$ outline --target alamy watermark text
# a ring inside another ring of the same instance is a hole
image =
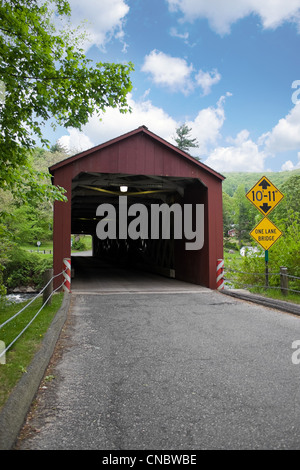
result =
[[[182,206],[176,202],[170,206],[166,203],[162,204],[150,204],[150,211],[146,205],[138,203],[133,204],[128,207],[127,196],[120,196],[118,216],[114,206],[108,203],[99,205],[96,212],[96,216],[103,217],[97,224],[96,231],[98,238],[102,240],[109,239],[127,239],[128,237],[133,240],[142,239],[181,239],[184,237],[186,241],[185,246],[185,250],[200,250],[204,244],[204,204],[196,204],[193,208],[193,204],[185,204]]]

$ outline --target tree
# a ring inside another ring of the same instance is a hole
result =
[[[222,203],[223,207],[223,231],[224,237],[227,237],[228,235],[229,230],[233,228],[234,224],[234,205],[232,199],[227,193],[223,191]]]
[[[80,129],[95,111],[98,115],[108,107],[118,108],[122,113],[130,111],[126,97],[131,88],[130,73],[133,69],[133,64],[93,63],[87,58],[80,46],[80,37],[78,31],[73,31],[69,28],[58,30],[55,26],[61,20],[68,20],[71,10],[67,0],[0,0],[0,195],[3,190],[11,196],[16,204],[26,203],[33,207],[39,207],[46,201],[65,200],[64,190],[51,184],[48,170],[37,170],[33,162],[37,138],[41,143],[51,147],[43,135],[43,125],[50,120],[53,126],[58,125]],[[3,291],[1,283],[1,270],[5,261],[10,255],[13,235],[4,222],[10,214],[4,207],[0,205],[0,296]],[[62,150],[55,147],[53,151]]]
[[[245,185],[240,184],[237,189],[232,199],[234,210],[234,219],[235,227],[237,231],[238,239],[240,247],[245,243],[251,241],[250,232],[255,226],[255,218],[258,213],[255,209],[253,205],[247,200],[245,196],[246,192]]]
[[[199,146],[199,144],[196,138],[191,138],[190,133],[192,129],[190,128],[185,124],[184,124],[180,126],[180,127],[176,129],[176,135],[175,140],[177,144],[178,148],[184,151],[188,151],[190,147],[191,148],[195,148]]]
[[[37,137],[44,144],[49,144],[43,136],[42,128],[46,121],[51,120],[60,125],[80,129],[94,112],[99,113],[109,107],[118,107],[121,113],[129,110],[126,97],[132,86],[129,75],[133,68],[131,62],[127,65],[110,63],[102,63],[92,64],[79,46],[79,37],[75,31],[57,31],[52,18],[64,19],[70,16],[70,6],[67,0],[0,0],[0,139],[0,188],[14,190],[16,182],[21,180],[25,170],[32,191],[38,191],[38,180],[34,180],[28,161],[29,152],[35,147]]]
[[[29,244],[36,245],[37,240],[38,241],[44,242],[52,239],[52,232],[51,228],[52,220],[52,212],[45,206],[41,208],[39,204],[37,208],[36,206],[27,204],[23,204],[23,205],[15,209],[11,216],[6,218],[6,226],[12,233],[13,237],[13,241],[19,244]]]
[[[67,149],[61,144],[57,141],[55,144],[50,147],[50,151],[51,153],[62,152],[67,153]]]
[[[299,215],[300,199],[300,175],[291,175],[280,187],[280,191],[283,193],[284,197],[280,203],[275,209],[270,218],[274,220],[276,224],[280,224],[284,231],[289,225],[294,224],[295,214]]]

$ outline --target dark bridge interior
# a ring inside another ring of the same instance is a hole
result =
[[[99,260],[123,267],[129,268],[138,267],[170,277],[175,277],[175,245],[178,241],[171,238],[154,240],[141,238],[134,240],[130,238],[122,239],[118,237],[119,232],[117,227],[117,239],[100,240],[96,234],[96,226],[102,218],[95,215],[99,204],[110,204],[114,206],[116,215],[116,224],[118,224],[119,216],[119,196],[127,196],[127,207],[135,203],[143,204],[150,212],[150,205],[167,203],[169,206],[175,203],[182,205],[186,200],[185,196],[189,189],[194,191],[196,188],[198,194],[205,192],[207,188],[197,179],[191,178],[169,177],[104,173],[80,173],[72,182],[71,227],[72,234],[90,234],[93,238],[93,257]],[[73,265],[79,267],[79,259],[74,259]],[[93,262],[100,270],[100,263]],[[83,272],[83,263],[80,271]]]

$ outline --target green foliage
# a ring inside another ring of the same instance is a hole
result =
[[[186,124],[184,124],[180,126],[180,127],[176,129],[176,135],[175,140],[179,149],[180,149],[187,152],[190,148],[195,148],[199,146],[199,145],[196,138],[191,138],[190,134],[191,130]]]
[[[0,267],[0,301],[2,297],[3,296],[5,295],[7,291],[6,292],[6,288],[3,283],[3,270],[4,268],[1,264]]]
[[[256,209],[252,206],[246,198],[245,195],[247,191],[244,184],[240,184],[235,191],[232,197],[225,192],[223,192],[223,220],[224,236],[226,237],[229,229],[234,228],[237,233],[238,242],[240,247],[244,244],[250,242],[250,232],[255,225],[255,220],[257,213]]]
[[[82,239],[78,239],[80,240],[76,240],[73,242],[72,249],[76,251],[84,251],[86,249],[86,245]]]
[[[4,284],[4,279],[3,272],[5,268],[5,264],[9,259],[9,254],[13,249],[15,245],[12,241],[10,235],[10,234],[6,226],[2,223],[0,223],[0,298],[6,294],[6,288]]]
[[[237,244],[233,241],[232,241],[229,239],[225,239],[224,242],[224,248],[228,250],[238,250],[238,248]]]
[[[41,258],[38,254],[27,252],[18,247],[15,247],[10,254],[10,258],[5,264],[5,268],[3,272],[3,280],[5,285],[10,289],[22,286],[31,286],[38,289],[42,287],[43,283],[43,274],[45,270],[52,267],[52,260]]]
[[[232,227],[234,219],[234,206],[232,200],[232,198],[225,192],[223,192],[223,227],[224,237],[226,237],[228,233],[228,232]]]
[[[237,189],[239,185],[244,185],[247,192],[252,188],[263,175],[262,173],[242,172],[232,172],[228,173],[224,172],[223,174],[226,178],[223,182],[223,191],[232,197]],[[281,172],[268,172],[266,175],[276,187],[280,188],[291,176],[300,176],[300,169],[298,170],[289,171]]]
[[[46,210],[29,204],[25,204],[15,209],[7,224],[13,234],[14,241],[23,244],[36,244],[37,241],[46,241],[52,239],[52,232],[51,228],[52,224],[52,211]]]
[[[53,198],[34,192],[24,197],[24,193],[20,195],[7,190],[0,190],[0,297],[6,293],[5,283],[7,288],[16,287],[16,281],[20,282],[22,277],[22,268],[16,270],[19,274],[11,278],[6,274],[8,269],[5,269],[10,263],[11,258],[14,259],[14,252],[18,249],[18,245],[22,245],[27,244],[35,247],[37,241],[46,242],[51,242],[52,238],[53,204]],[[30,164],[32,168],[38,172],[45,174],[48,167],[53,164],[67,157],[67,154],[61,149],[46,152],[44,149],[36,148],[30,157]],[[44,181],[40,183],[50,188],[50,192],[54,188],[51,183],[49,174]],[[25,279],[32,283],[30,276]],[[44,268],[39,262],[38,267]]]
[[[2,0],[0,4],[0,80],[2,80],[2,89],[0,105],[0,188],[9,189],[14,192],[15,183],[23,185],[23,172],[27,173],[27,178],[33,191],[39,188],[28,163],[28,153],[36,144],[36,138],[47,144],[42,131],[44,123],[52,118],[56,124],[80,129],[94,112],[99,113],[109,107],[118,107],[121,113],[128,111],[126,96],[131,89],[129,74],[133,69],[132,65],[101,63],[93,64],[79,47],[78,35],[73,31],[56,30],[52,19],[55,15],[57,19],[67,19],[70,14],[70,4],[63,0],[52,0],[41,2],[34,0]]]
[[[272,287],[280,287],[280,267],[282,266],[286,267],[289,275],[293,276],[300,277],[300,220],[298,216],[295,220],[286,230],[283,237],[282,237],[269,249],[269,261],[268,266],[270,274],[269,279],[269,285]],[[240,271],[247,274],[238,275],[236,280],[242,284],[257,285],[265,286],[265,280],[264,276],[265,270],[265,258],[254,254],[243,257],[239,267]],[[289,280],[289,288],[291,289],[300,290],[300,281],[291,277]]]
[[[279,220],[277,225],[283,232],[283,236],[270,248],[269,252],[270,262],[277,273],[282,265],[287,268],[290,275],[300,277],[300,216],[299,212],[294,212],[293,215],[289,215],[290,224],[286,226],[282,225],[281,226]],[[300,290],[300,282],[290,280],[290,287],[296,285],[298,290]]]
[[[284,195],[284,197],[272,213],[272,220],[276,221],[276,223],[281,225],[283,231],[292,224],[294,224],[297,218],[297,214],[299,214],[300,202],[300,175],[294,174],[280,186],[280,190]]]
[[[64,190],[51,184],[47,165],[36,165],[36,156],[42,152],[36,148],[36,139],[40,140],[42,144],[50,145],[43,135],[44,124],[50,120],[53,126],[60,125],[79,129],[88,122],[89,117],[95,113],[99,116],[108,107],[118,108],[122,113],[129,111],[126,97],[132,87],[129,74],[133,69],[133,64],[94,63],[87,58],[80,46],[80,41],[86,38],[68,27],[58,30],[55,25],[67,21],[70,15],[70,6],[67,0],[49,0],[45,1],[31,0],[0,0],[0,7],[0,196],[5,202],[0,208],[0,294],[4,292],[3,281],[10,287],[20,282],[27,283],[31,278],[38,283],[35,277],[38,273],[27,258],[28,270],[22,256],[10,248],[11,241],[49,238],[49,219],[52,214],[52,204],[55,200],[66,201]],[[57,145],[51,148],[52,158],[64,150]],[[8,198],[2,197],[3,190],[9,194]]]
[[[292,172],[278,187],[271,177],[272,183],[276,185],[284,195],[284,199],[279,204],[270,214],[269,219],[282,231],[283,235],[269,250],[269,261],[268,266],[270,274],[269,279],[269,285],[273,288],[280,290],[280,266],[286,267],[290,276],[300,277],[300,214],[299,210],[300,204],[300,174],[297,172]],[[238,229],[238,235],[243,229],[250,232],[254,227],[263,217],[243,195],[252,187],[246,182],[243,189],[240,184],[230,197],[226,192],[223,203],[224,215],[224,224],[229,219]],[[226,268],[241,272],[242,274],[228,274],[228,278],[235,279],[234,283],[235,287],[241,287],[244,285],[265,286],[265,261],[264,252],[262,249],[260,253],[250,253],[236,261],[230,261]],[[289,277],[289,288],[300,291],[300,280]],[[258,246],[252,239],[248,241],[243,235],[239,241],[248,245],[258,247]],[[253,184],[262,176],[260,175]]]
[[[28,328],[12,346],[6,354],[6,365],[0,365],[0,408],[3,406],[12,390],[24,373],[31,362],[34,355],[38,349],[43,338],[62,302],[63,293],[53,295],[51,305],[46,305]],[[1,330],[1,338],[7,346],[11,343],[34,316],[42,305],[43,300],[42,296],[32,302],[19,316],[5,325]],[[10,304],[0,300],[0,325],[8,319],[21,310],[29,301],[18,304]]]

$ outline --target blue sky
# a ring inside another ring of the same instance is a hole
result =
[[[185,122],[192,129],[191,136],[197,138],[200,147],[191,150],[191,154],[200,157],[202,161],[221,173],[231,171],[253,171],[260,172],[290,170],[300,167],[300,82],[294,90],[291,85],[300,78],[299,62],[300,40],[300,0],[177,0],[70,0],[72,11],[71,24],[76,26],[86,18],[85,27],[89,34],[90,42],[85,44],[86,55],[96,61],[133,62],[135,69],[131,76],[133,89],[128,98],[133,111],[130,115],[122,115],[116,110],[107,110],[100,122],[94,115],[80,133],[73,129],[58,129],[55,134],[49,131],[47,136],[53,143],[58,139],[74,153],[101,143],[143,125],[174,144],[175,129]]]

